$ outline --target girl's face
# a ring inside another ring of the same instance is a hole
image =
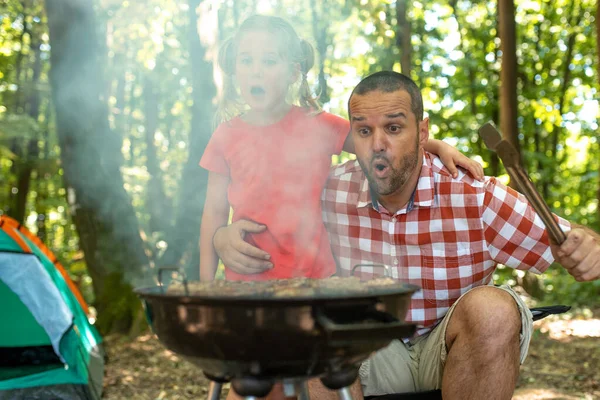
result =
[[[285,99],[290,85],[297,79],[297,72],[288,61],[281,56],[281,45],[278,39],[271,33],[265,30],[252,30],[244,33],[240,39],[236,56],[235,74],[241,95],[252,111],[262,114],[276,114],[278,110],[287,107]]]

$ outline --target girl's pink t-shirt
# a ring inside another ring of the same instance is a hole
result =
[[[240,275],[226,267],[226,278],[232,280],[262,280],[301,277],[322,278],[335,274],[335,264],[321,214],[321,194],[329,173],[332,155],[340,153],[349,130],[349,123],[343,118],[324,112],[314,115],[302,108],[294,106],[279,122],[268,126],[254,126],[248,124],[238,117],[219,126],[209,142],[199,164],[207,170],[229,176],[231,180],[228,190],[228,198],[234,212],[233,221],[247,219],[266,225],[266,231],[258,234],[247,234],[245,240],[270,254],[274,267],[260,274]]]

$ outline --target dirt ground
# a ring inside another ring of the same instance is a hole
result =
[[[512,400],[579,399],[600,399],[600,318],[589,314],[582,316],[568,315],[562,318],[550,317],[536,323],[536,330],[531,345],[528,359],[522,367],[519,383]],[[164,348],[153,335],[143,335],[132,341],[121,337],[110,337],[105,340],[109,358],[104,385],[104,398],[112,400],[122,399],[135,400],[162,400],[205,399],[207,392],[207,382],[194,366]]]

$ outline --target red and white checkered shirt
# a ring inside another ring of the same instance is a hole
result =
[[[554,261],[543,222],[528,203],[524,196],[490,177],[481,183],[459,169],[458,178],[453,178],[436,156],[425,153],[419,181],[412,198],[406,207],[392,215],[379,203],[372,203],[368,182],[357,161],[350,161],[333,169],[323,194],[323,217],[329,234],[333,252],[338,261],[339,275],[346,276],[352,274],[352,267],[358,264],[384,264],[389,266],[393,278],[419,286],[423,289],[414,295],[406,319],[420,326],[416,334],[426,333],[442,319],[451,305],[463,294],[473,287],[488,284],[498,263],[514,268],[541,273]],[[384,271],[376,267],[360,267],[360,275],[383,275]],[[570,224],[564,219],[556,217],[564,230],[570,230]]]

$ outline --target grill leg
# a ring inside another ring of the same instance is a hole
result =
[[[222,388],[222,383],[213,381],[210,381],[208,395],[207,400],[219,400]]]
[[[266,397],[271,391],[273,387],[274,382],[270,380],[263,380],[252,378],[239,378],[232,380],[232,387],[235,392],[246,400],[254,400],[262,397]]]
[[[284,380],[282,383],[284,395],[286,397],[295,397],[297,393],[296,387],[296,383],[292,380]]]
[[[331,373],[321,378],[323,385],[331,390],[335,390],[338,394],[338,398],[341,400],[353,400],[350,388],[355,381],[358,377],[358,368],[353,368],[351,369],[339,370]]]
[[[284,397],[294,397],[298,400],[310,400],[308,388],[308,382],[305,380],[284,380],[283,385]]]
[[[306,381],[304,381],[299,384],[299,387],[298,400],[310,400],[308,386],[308,382]]]
[[[350,387],[343,387],[337,391],[339,399],[342,400],[353,400],[350,389]]]

